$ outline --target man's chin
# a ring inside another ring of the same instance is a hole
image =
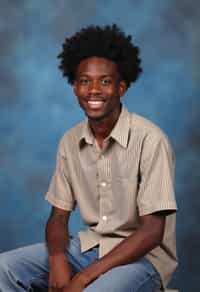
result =
[[[105,117],[102,115],[94,115],[86,114],[88,119],[91,121],[100,121]]]
[[[94,121],[98,121],[104,118],[105,115],[101,112],[95,111],[86,111],[85,109],[85,114],[89,120]]]

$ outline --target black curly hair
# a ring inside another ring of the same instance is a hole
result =
[[[76,77],[77,68],[82,60],[93,56],[102,57],[110,60],[117,64],[119,72],[121,79],[126,81],[128,87],[130,86],[131,82],[135,82],[138,78],[142,70],[140,67],[141,60],[139,57],[139,48],[131,43],[131,35],[126,36],[122,30],[115,24],[109,26],[109,25],[101,27],[92,25],[82,29],[78,32],[74,34],[71,38],[66,38],[63,44],[63,48],[62,52],[58,56],[58,58],[61,59],[59,69],[63,72],[63,76],[66,76],[70,84],[73,84]]]

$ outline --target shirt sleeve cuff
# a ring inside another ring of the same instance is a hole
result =
[[[46,200],[52,205],[58,208],[68,211],[72,211],[74,208],[74,204],[71,202],[69,202],[65,201],[65,202],[59,199],[56,199],[53,195],[52,197],[51,193],[47,192],[46,197],[45,195],[45,200]]]
[[[140,203],[139,210],[139,215],[142,216],[150,214],[161,211],[169,211],[176,212],[177,208],[176,203],[174,202],[164,202],[166,203],[158,204],[148,205]]]

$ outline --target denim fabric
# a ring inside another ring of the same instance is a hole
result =
[[[34,291],[31,287],[36,286],[41,288],[39,289],[47,289],[48,281],[48,255],[46,245],[42,243],[39,243],[0,254],[0,292],[14,292]],[[84,292],[145,292],[155,292],[159,290],[161,284],[159,275],[150,262],[144,258],[141,259],[133,263],[113,268],[113,269],[102,275],[87,287],[84,290]],[[75,273],[83,269],[97,259],[98,259],[98,247],[95,247],[86,252],[82,253],[81,252],[79,239],[76,237],[71,239],[67,249],[66,250],[66,255]]]

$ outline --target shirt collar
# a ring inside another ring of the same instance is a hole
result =
[[[117,122],[111,132],[108,138],[111,137],[123,147],[126,148],[128,144],[128,140],[130,127],[130,122],[129,113],[126,107],[122,105],[122,107],[120,115]],[[80,138],[80,146],[82,141],[83,142],[90,144],[93,144],[94,142],[94,137],[88,123],[88,120],[86,120],[83,124],[82,132]]]
[[[121,112],[117,122],[114,127],[110,134],[110,136],[122,146],[125,148],[127,147],[128,143],[129,134],[130,126],[130,122],[129,113],[126,107],[124,106],[122,106]]]
[[[80,146],[82,142],[84,142],[88,144],[93,144],[94,142],[94,137],[91,130],[89,126],[88,120],[84,121],[81,135],[80,136]]]

